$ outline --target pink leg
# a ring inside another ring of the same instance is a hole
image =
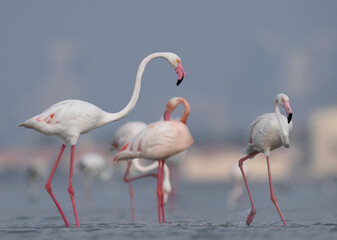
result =
[[[123,181],[129,183],[129,187],[131,203],[132,215],[133,222],[135,220],[134,211],[133,190],[131,182],[134,180],[136,180],[147,177],[153,177],[157,178],[158,175],[155,173],[151,173],[142,175],[135,177],[132,178],[130,175],[130,169],[132,162],[128,162],[128,166],[127,168],[124,176]]]
[[[57,159],[50,175],[45,186],[46,189],[48,193],[49,193],[53,200],[61,215],[64,221],[66,226],[69,227],[68,221],[67,220],[63,212],[54,195],[52,191],[51,184],[51,182],[55,172],[60,160],[66,146],[67,145],[63,144],[60,151]]]
[[[161,187],[159,186],[163,185],[161,183],[161,160],[158,160],[158,174],[157,189],[158,205],[158,222],[161,223],[161,198],[162,200],[161,194],[162,196]]]
[[[75,145],[72,145],[71,148],[71,157],[70,168],[69,179],[68,190],[71,200],[74,212],[76,222],[76,226],[79,227],[80,227],[79,221],[78,218],[74,196],[74,190],[72,185],[73,167],[74,163],[74,159]]]
[[[286,226],[287,225],[285,220],[280,209],[278,205],[278,203],[273,191],[271,175],[270,166],[269,158],[270,157],[266,156],[267,161],[268,173],[270,189],[270,194],[271,200],[274,204],[283,222],[284,226]]]
[[[132,162],[131,160],[128,160],[128,164],[124,177],[124,182],[128,182],[129,184],[129,189],[131,204],[132,220],[133,221],[135,221],[134,204],[133,196],[134,194],[132,184],[132,180],[130,174],[130,169]]]
[[[252,198],[248,185],[244,171],[243,166],[243,162],[248,159],[255,156],[259,152],[254,152],[244,157],[239,160],[239,166],[242,173],[249,197],[251,204],[251,211],[246,220],[246,224],[249,225],[253,220],[256,213],[256,211]]]
[[[163,186],[164,171],[164,167],[165,163],[164,160],[160,160],[162,161],[161,168],[161,181],[160,185],[161,191],[161,205],[162,215],[162,219],[163,221],[161,222],[165,223],[165,216],[164,201]]]

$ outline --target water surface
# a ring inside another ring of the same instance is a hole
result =
[[[35,203],[28,199],[26,180],[20,174],[0,175],[1,194],[0,199],[0,239],[73,239],[178,239],[299,239],[337,239],[337,197],[335,191],[326,191],[324,183],[311,181],[280,185],[275,184],[275,192],[281,209],[289,226],[284,227],[278,214],[269,198],[269,192],[268,183],[251,184],[251,190],[257,210],[257,214],[251,226],[246,226],[245,220],[250,210],[248,198],[245,193],[236,208],[227,208],[226,203],[228,194],[232,187],[228,184],[196,184],[180,183],[178,190],[178,194],[174,212],[169,212],[169,202],[166,207],[166,224],[157,224],[156,195],[155,191],[156,183],[153,179],[142,180],[134,183],[136,218],[135,222],[131,221],[130,204],[127,185],[123,183],[120,177],[116,176],[110,182],[94,182],[93,197],[91,201],[84,197],[82,178],[78,177],[74,179],[75,197],[77,205],[81,228],[76,228],[69,196],[67,190],[67,176],[56,175],[52,184],[54,192],[67,217],[71,227],[66,228],[57,210],[42,184]]]

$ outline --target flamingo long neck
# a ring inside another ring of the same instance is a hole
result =
[[[185,108],[184,112],[180,120],[182,122],[185,124],[186,124],[187,119],[190,113],[190,106],[188,102],[184,99],[182,99],[182,102]]]
[[[181,98],[177,101],[177,104],[173,106],[171,110],[167,111],[164,116],[164,120],[167,121],[169,121],[171,116],[171,111],[172,113],[181,102],[184,106],[184,112],[180,120],[182,122],[185,124],[186,124],[187,119],[190,113],[190,106],[188,102],[185,99]]]
[[[100,126],[102,126],[113,121],[116,121],[128,115],[135,106],[137,102],[140,93],[142,76],[147,64],[152,60],[155,58],[164,58],[168,59],[165,52],[157,52],[159,53],[154,53],[149,55],[143,59],[138,68],[133,93],[129,102],[122,110],[116,113],[107,113],[106,111],[106,116],[103,120]]]
[[[153,163],[145,166],[140,164],[139,160],[140,159],[136,158],[132,160],[132,162],[136,171],[143,173],[146,173],[155,169],[158,167],[158,162],[156,161]],[[166,181],[169,181],[169,170],[166,164],[164,166],[164,179],[166,179]]]
[[[139,160],[138,158],[131,160],[134,162],[132,162],[135,168],[138,172],[145,173],[153,170],[157,168],[158,167],[158,163],[157,161],[151,164],[145,166],[140,164]]]
[[[287,129],[285,125],[284,127],[284,123],[281,119],[281,115],[282,116],[280,112],[279,105],[279,103],[277,99],[275,101],[275,110],[276,116],[278,120],[280,128],[282,142],[284,145],[285,141],[288,142],[289,142],[289,132],[288,134]]]

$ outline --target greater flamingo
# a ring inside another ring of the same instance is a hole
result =
[[[85,184],[84,182],[85,195],[88,200],[92,200],[92,190],[91,192],[93,182],[96,177],[100,180],[103,181],[108,181],[112,176],[112,168],[111,161],[107,161],[107,160],[103,155],[96,153],[89,153],[80,157],[78,162],[77,165],[78,169],[85,175]]]
[[[142,76],[148,62],[155,58],[165,58],[168,62],[175,70],[178,76],[177,86],[183,80],[185,73],[180,59],[176,54],[167,52],[152,53],[143,59],[139,66],[132,96],[126,107],[117,113],[109,113],[104,111],[92,104],[84,101],[76,100],[66,100],[58,103],[50,107],[42,113],[31,118],[18,125],[28,128],[31,128],[46,135],[57,135],[61,137],[63,142],[59,155],[53,168],[45,187],[48,192],[54,201],[67,227],[70,227],[65,216],[52,191],[51,182],[58,164],[65,148],[69,142],[71,145],[71,150],[70,167],[68,191],[69,192],[73,208],[77,227],[80,227],[74,197],[74,190],[72,184],[73,167],[74,159],[75,146],[80,135],[107,124],[113,121],[116,121],[126,116],[134,107],[138,99],[140,90]]]
[[[234,208],[238,205],[240,197],[241,198],[242,197],[244,189],[244,183],[242,178],[242,174],[238,166],[236,161],[233,165],[233,168],[231,172],[231,181],[233,185],[233,188],[229,194],[227,200],[227,206],[230,208]],[[245,176],[247,176],[247,172],[248,168],[247,165],[244,166]]]
[[[146,166],[140,164],[139,158],[134,158],[136,159],[128,160],[127,168],[123,180],[129,183],[129,188],[131,204],[132,220],[135,221],[134,205],[133,196],[134,194],[132,186],[132,180],[140,179],[141,178],[153,176],[153,177],[157,177],[157,174],[149,173],[148,175],[147,173],[157,168],[159,163],[155,162]],[[120,149],[142,130],[147,126],[144,122],[136,121],[132,121],[125,124],[119,127],[114,135],[112,145],[111,143],[112,149]],[[164,204],[167,201],[168,195],[171,191],[171,186],[169,177],[170,177],[168,168],[165,164],[164,171],[165,174],[163,184]],[[144,173],[144,175],[137,176],[131,178],[130,171],[131,165],[137,172]]]
[[[289,97],[282,93],[276,95],[274,104],[275,106],[275,113],[267,113],[260,116],[250,125],[251,129],[249,143],[244,151],[247,155],[239,160],[239,165],[249,196],[252,208],[250,213],[247,218],[246,223],[248,225],[253,221],[256,211],[248,185],[243,167],[243,162],[248,159],[253,157],[259,153],[264,153],[266,157],[267,163],[271,200],[274,204],[285,226],[286,226],[286,222],[278,205],[277,200],[274,194],[273,189],[270,168],[269,157],[271,151],[280,147],[283,146],[287,148],[290,146],[289,137],[293,125],[291,121],[292,117],[292,111],[289,102]],[[287,117],[281,115],[279,108],[279,103],[283,106],[286,112]]]
[[[38,196],[39,190],[44,180],[48,175],[48,161],[44,158],[38,158],[28,165],[26,169],[27,185],[28,183],[27,190],[29,199],[33,202],[35,202],[36,201]]]
[[[185,106],[185,110],[180,120],[160,121],[150,124],[132,139],[129,144],[127,144],[119,151],[114,160],[116,162],[123,160],[138,158],[143,158],[153,160],[158,160],[158,179],[157,186],[158,208],[158,222],[165,222],[165,214],[163,196],[163,186],[164,164],[166,159],[185,150],[191,146],[194,141],[187,127],[186,123],[190,110],[189,103],[184,98],[176,97],[168,101],[164,119],[169,119],[172,111],[181,103]],[[161,213],[162,215],[162,221],[161,218]]]

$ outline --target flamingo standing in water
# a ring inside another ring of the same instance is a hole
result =
[[[100,180],[103,181],[108,181],[112,176],[112,166],[111,162],[106,159],[103,155],[96,153],[89,153],[80,157],[80,158],[77,164],[78,169],[85,175],[85,185],[84,183],[85,194],[86,198],[90,201],[92,200],[92,190],[91,192],[93,182],[96,177]]]
[[[163,186],[164,164],[166,159],[185,150],[191,146],[194,141],[187,127],[186,123],[190,110],[189,103],[184,98],[176,97],[168,101],[164,119],[170,119],[171,112],[181,103],[185,106],[185,110],[180,120],[160,121],[150,124],[132,139],[129,144],[126,144],[119,152],[113,161],[117,162],[120,160],[125,160],[137,158],[143,158],[158,161],[158,179],[157,186],[158,208],[158,222],[165,222],[165,215],[163,193]],[[162,213],[162,219],[160,218]]]
[[[140,164],[139,158],[134,158],[136,159],[128,160],[128,163],[123,180],[129,184],[129,188],[131,204],[132,220],[135,221],[134,205],[133,196],[134,194],[132,186],[132,180],[135,180],[146,177],[157,177],[157,174],[151,173],[147,174],[149,172],[157,168],[159,163],[155,162],[146,166]],[[129,122],[123,125],[117,129],[113,139],[112,145],[112,149],[120,149],[126,144],[142,130],[147,126],[144,122],[136,121],[132,121],[134,122]],[[165,164],[164,170],[165,174],[163,184],[164,204],[167,201],[168,195],[171,191],[171,186],[169,177],[169,169]],[[130,169],[132,165],[136,171],[142,173],[146,173],[143,175],[133,177],[130,176]]]
[[[176,54],[167,52],[160,52],[151,54],[144,58],[139,66],[132,96],[126,107],[117,113],[109,113],[104,111],[92,104],[84,101],[76,100],[66,100],[58,103],[50,107],[42,113],[31,118],[18,125],[28,128],[31,128],[46,135],[56,135],[60,136],[63,142],[59,155],[53,168],[45,187],[48,192],[54,201],[67,227],[70,227],[65,216],[52,191],[51,182],[64,150],[67,144],[71,144],[71,149],[70,168],[68,190],[71,199],[77,227],[80,227],[74,197],[74,190],[72,184],[73,169],[75,146],[80,135],[89,132],[94,129],[105,125],[113,121],[116,121],[126,116],[134,107],[138,99],[140,90],[142,76],[148,62],[155,58],[165,58],[168,62],[175,70],[178,76],[177,86],[183,80],[185,73],[180,59]]]
[[[275,113],[267,113],[260,116],[251,124],[250,139],[245,151],[247,155],[239,160],[239,165],[249,196],[252,208],[250,213],[247,218],[246,223],[248,225],[252,222],[256,212],[248,185],[243,167],[243,162],[248,159],[253,157],[259,153],[264,153],[266,157],[268,171],[270,190],[270,194],[271,200],[274,204],[285,226],[286,226],[286,222],[278,205],[277,200],[274,194],[271,177],[269,158],[271,151],[280,147],[283,146],[287,148],[290,146],[289,136],[293,125],[291,121],[292,117],[292,111],[289,102],[289,97],[282,93],[276,95],[275,100]],[[280,114],[279,103],[283,106],[286,112],[287,117]]]
[[[239,203],[239,201],[243,194],[244,190],[244,183],[242,178],[242,174],[240,170],[237,166],[237,165],[236,161],[233,165],[233,168],[231,172],[231,181],[233,185],[233,187],[231,191],[228,196],[227,201],[227,206],[230,208],[236,208]],[[248,168],[247,165],[244,166],[245,176],[247,176],[247,172]]]

